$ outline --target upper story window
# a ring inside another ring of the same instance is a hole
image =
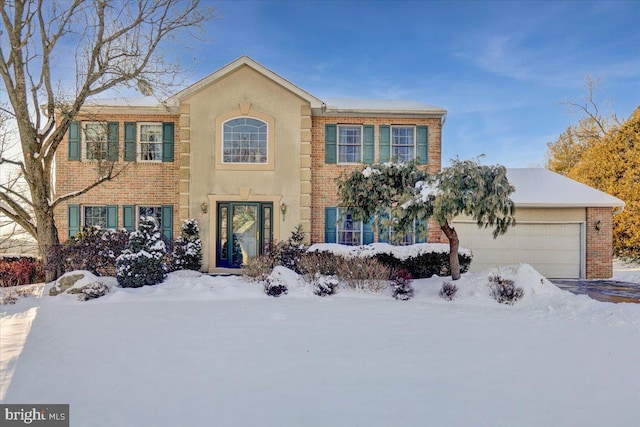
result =
[[[267,123],[257,119],[248,117],[233,118],[223,123],[223,144],[222,151],[223,163],[253,163],[266,164],[268,160],[268,128]]]
[[[138,123],[138,161],[161,162],[163,159],[163,123]]]
[[[362,126],[346,125],[338,125],[338,163],[360,163],[362,160]]]
[[[83,124],[84,132],[82,133],[83,137],[83,158],[86,160],[93,160],[97,161],[106,159],[108,155],[108,142],[107,138],[108,134],[107,122],[87,122]]]
[[[411,126],[391,126],[391,157],[396,159],[401,162],[407,162],[413,160],[415,157],[415,127]]]

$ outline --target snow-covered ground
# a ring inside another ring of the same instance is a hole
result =
[[[620,281],[632,283],[636,283],[640,284],[640,262],[627,262],[619,260],[615,260],[613,266],[614,272],[613,279]]]
[[[72,426],[468,426],[640,426],[640,305],[604,303],[558,289],[527,265],[504,267],[498,273],[526,289],[523,300],[512,306],[499,304],[490,297],[486,273],[466,274],[457,283],[460,295],[450,303],[437,296],[444,278],[415,280],[416,297],[409,301],[396,301],[387,294],[374,295],[341,289],[338,295],[320,298],[291,271],[278,269],[291,291],[280,299],[266,296],[259,285],[248,283],[239,277],[211,277],[192,272],[173,272],[163,284],[137,289],[115,288],[104,298],[80,303],[73,295],[48,296],[49,284],[41,297],[22,298],[14,305],[0,306],[0,396],[4,403],[70,403]]]

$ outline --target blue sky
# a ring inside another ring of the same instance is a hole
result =
[[[217,19],[206,25],[202,41],[190,41],[180,52],[181,61],[192,71],[186,82],[194,82],[242,55],[247,55],[318,97],[340,97],[410,99],[446,108],[448,113],[443,135],[443,166],[455,155],[465,158],[485,154],[484,163],[500,163],[510,167],[544,166],[547,142],[553,140],[579,116],[570,114],[562,101],[584,99],[586,75],[601,79],[597,94],[606,109],[625,119],[640,102],[640,2],[596,2],[574,1],[567,2],[393,1],[223,1],[208,2],[216,8]]]

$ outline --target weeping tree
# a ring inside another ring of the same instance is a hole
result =
[[[510,226],[515,225],[515,206],[509,195],[516,189],[508,182],[505,167],[499,165],[491,166],[481,165],[478,160],[462,160],[454,159],[451,165],[437,174],[431,175],[419,168],[417,162],[374,164],[343,173],[338,179],[338,196],[340,206],[348,208],[355,220],[366,221],[377,216],[379,226],[389,227],[398,240],[410,231],[415,224],[425,223],[430,218],[437,222],[449,241],[452,280],[460,279],[460,268],[458,256],[459,240],[457,233],[451,222],[454,217],[464,215],[471,217],[479,227],[493,227],[493,238],[505,233]]]
[[[111,90],[134,87],[145,95],[171,86],[179,70],[177,66],[167,62],[161,49],[167,40],[189,32],[211,16],[211,9],[200,9],[198,0],[0,0],[0,76],[4,86],[0,92],[9,104],[5,109],[17,130],[21,153],[15,156],[1,155],[0,164],[13,166],[26,181],[27,191],[23,193],[4,183],[0,183],[0,212],[20,226],[38,242],[38,248],[46,268],[49,263],[50,249],[60,243],[54,217],[54,210],[59,204],[88,191],[106,181],[114,179],[122,171],[110,155],[108,161],[96,169],[95,182],[70,194],[55,194],[53,168],[55,155],[72,122],[90,98]],[[61,272],[47,269],[47,280],[53,280]]]

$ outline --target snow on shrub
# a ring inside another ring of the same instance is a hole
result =
[[[202,244],[199,235],[199,227],[196,219],[188,219],[184,221],[181,230],[181,234],[175,241],[173,253],[173,270],[192,270],[199,271],[202,265]]]
[[[522,298],[524,294],[524,289],[521,287],[516,287],[514,284],[514,280],[504,278],[498,275],[489,275],[489,285],[491,289],[491,296],[497,300],[500,303],[511,305],[515,304],[518,300]]]
[[[312,282],[314,289],[314,294],[320,296],[324,296],[333,295],[337,292],[339,284],[339,280],[334,276],[324,276],[320,275],[315,278]]]
[[[390,268],[402,268],[408,270],[414,278],[427,278],[434,275],[443,276],[451,275],[449,256],[449,244],[427,243],[404,246],[396,246],[384,243],[377,243],[360,246],[351,246],[326,243],[312,245],[307,252],[326,252],[347,258],[359,258],[374,257]],[[458,252],[462,273],[468,271],[472,258],[472,254],[470,250],[461,247]]]
[[[164,260],[166,253],[166,246],[162,239],[156,223],[155,219],[151,217],[140,217],[138,230],[131,233],[126,247],[122,254],[117,258],[116,267],[116,276],[119,286],[124,287],[139,287],[147,285],[154,285],[160,283],[166,278],[167,272],[167,267]]]
[[[107,285],[101,282],[91,284],[87,285],[81,288],[81,292],[78,295],[78,300],[82,301],[86,301],[91,299],[95,299],[103,296],[107,294],[110,290],[110,286]]]
[[[264,290],[267,295],[275,297],[278,297],[282,295],[286,295],[288,293],[288,289],[286,285],[279,277],[273,276],[268,276],[264,282]]]
[[[459,288],[456,285],[449,282],[444,282],[441,289],[440,288],[439,294],[442,298],[448,301],[452,301],[455,297]]]
[[[408,270],[404,269],[398,269],[392,276],[392,295],[395,299],[400,300],[408,300],[414,297],[414,290],[412,284],[413,279],[411,274]]]

